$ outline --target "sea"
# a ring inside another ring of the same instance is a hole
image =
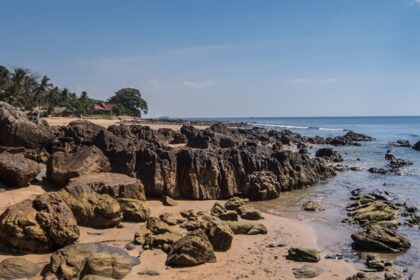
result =
[[[310,224],[317,233],[319,245],[328,252],[338,253],[359,262],[363,261],[362,254],[351,249],[351,234],[358,230],[356,226],[341,222],[348,216],[345,208],[350,202],[351,190],[361,188],[364,193],[376,190],[387,191],[399,201],[409,201],[420,208],[420,153],[411,148],[395,147],[390,148],[389,143],[401,139],[409,140],[412,145],[420,140],[420,116],[405,116],[401,117],[279,117],[257,118],[224,118],[210,119],[228,122],[241,122],[256,126],[279,130],[286,129],[308,136],[335,137],[353,131],[375,137],[376,141],[368,142],[361,142],[362,146],[333,147],[343,155],[345,165],[361,167],[364,171],[352,171],[338,172],[336,177],[323,181],[314,186],[291,192],[282,193],[280,198],[268,201],[256,202],[254,206],[272,214],[300,219]],[[401,225],[399,229],[400,233],[410,239],[412,246],[407,252],[396,254],[386,254],[386,258],[391,259],[415,275],[412,279],[420,279],[420,228]],[[389,148],[397,158],[413,161],[413,165],[402,168],[398,174],[372,174],[366,171],[369,167],[385,167],[387,163],[384,157]],[[327,210],[320,212],[305,212],[301,210],[301,205],[309,199],[314,199],[321,202]],[[315,154],[317,147],[310,148],[310,153]]]

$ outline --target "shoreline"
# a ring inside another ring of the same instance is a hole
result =
[[[252,236],[242,235],[235,235],[231,249],[226,252],[216,252],[217,262],[188,268],[169,268],[165,267],[166,254],[160,250],[146,250],[141,253],[140,262],[124,279],[138,279],[138,273],[147,270],[157,271],[161,274],[153,279],[207,279],[214,280],[223,278],[230,279],[295,279],[292,269],[301,267],[305,264],[286,260],[287,249],[291,247],[304,247],[322,249],[318,244],[318,237],[315,230],[309,224],[295,219],[264,213],[264,219],[256,222],[262,223],[268,228],[268,234]],[[123,228],[97,229],[82,227],[79,243],[99,243],[119,247],[124,249],[126,245],[133,240],[135,231],[139,229],[145,223],[131,223],[123,222]],[[145,203],[151,210],[151,216],[158,216],[163,212],[178,213],[182,210],[209,211],[217,200],[178,200],[176,207],[163,206],[159,200],[149,200]],[[321,252],[321,260],[315,266],[321,267],[325,271],[317,279],[343,279],[357,272],[357,265],[343,260],[335,260],[325,259],[326,252]],[[28,187],[0,193],[0,210],[2,211],[9,205],[45,192],[41,185],[32,185]],[[49,263],[50,254],[29,254],[21,256],[28,260],[35,262],[42,268]],[[136,246],[134,250],[128,251],[131,256],[140,256],[141,246]],[[267,248],[269,243],[285,243],[287,247]],[[0,253],[0,260],[17,255],[12,253],[8,254]],[[141,277],[145,279],[154,278],[143,274]],[[39,275],[33,279],[43,279]]]

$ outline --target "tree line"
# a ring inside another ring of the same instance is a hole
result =
[[[66,88],[60,88],[52,83],[47,75],[40,76],[25,68],[14,68],[9,70],[8,68],[0,65],[0,100],[26,111],[40,111],[47,115],[51,115],[55,107],[65,107],[76,115],[81,115],[86,116],[98,113],[94,106],[105,101],[91,98],[85,90],[79,95]],[[147,102],[143,99],[139,90],[134,88],[124,88],[114,93],[115,94],[106,101],[111,104],[112,104],[112,113],[116,115],[124,115],[139,116],[142,112],[147,114],[148,110]]]

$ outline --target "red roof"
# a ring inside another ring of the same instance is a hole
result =
[[[111,112],[113,109],[115,105],[116,104],[108,103],[97,103],[99,104],[95,104],[94,109],[97,111],[104,111]]]

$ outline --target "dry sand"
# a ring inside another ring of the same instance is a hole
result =
[[[142,253],[140,258],[141,264],[135,267],[125,279],[207,279],[211,280],[226,279],[295,279],[292,269],[302,266],[306,263],[299,263],[286,260],[287,248],[291,246],[318,248],[316,235],[311,227],[300,221],[268,214],[264,214],[265,219],[260,221],[268,227],[268,234],[255,236],[235,235],[232,247],[228,252],[216,253],[218,262],[189,268],[169,268],[165,267],[166,254],[159,250],[147,250]],[[82,227],[79,243],[101,243],[124,248],[126,244],[132,241],[136,230],[145,224],[139,223],[123,223],[123,228],[116,228],[99,230]],[[344,261],[328,260],[324,258],[315,265],[324,268],[324,273],[316,279],[344,279],[348,276],[354,274],[357,270],[355,265]],[[164,207],[160,201],[148,201],[147,205],[151,208],[153,217],[165,212],[176,213],[182,210],[190,209],[208,211],[210,210],[215,201],[178,201],[178,205],[174,207]],[[25,188],[5,191],[0,193],[0,212],[10,205],[45,192],[44,188],[38,185],[32,185]],[[27,259],[36,262],[42,267],[49,263],[50,254],[31,254],[22,256]],[[137,275],[138,273],[148,269],[158,271],[160,276]],[[266,248],[269,243],[284,242],[288,247],[278,248]],[[135,250],[129,251],[130,255],[139,256],[141,250],[138,246]],[[0,260],[12,256],[7,254],[0,254]],[[41,279],[40,275],[35,279]]]
[[[162,128],[168,128],[177,131],[179,131],[182,125],[181,123],[174,123],[162,121],[161,123],[151,122],[147,120],[141,119],[136,119],[128,117],[121,117],[123,118],[107,119],[98,119],[92,118],[84,119],[103,127],[107,128],[112,125],[117,124],[121,122],[128,122],[132,121],[133,123],[145,126],[149,126],[151,128],[155,130]],[[77,120],[81,120],[81,118],[65,117],[51,117],[47,118],[44,118],[50,125],[55,126],[66,126],[71,122]],[[194,127],[201,129],[208,127],[207,125],[194,125]]]

